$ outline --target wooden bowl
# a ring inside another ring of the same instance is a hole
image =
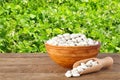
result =
[[[54,46],[46,43],[45,46],[48,53],[52,60],[56,62],[58,64],[66,68],[72,68],[73,65],[76,61],[85,59],[89,58],[96,57],[99,52],[100,46],[100,42],[98,45],[90,46],[70,46],[72,47],[68,46]]]

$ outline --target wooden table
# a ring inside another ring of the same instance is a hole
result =
[[[69,69],[66,69],[60,66],[55,63],[49,58],[47,54],[0,54],[0,80],[120,80],[120,54],[99,54],[98,57],[101,58],[108,56],[110,56],[114,59],[114,63],[112,67],[108,69],[102,69],[101,71],[94,73],[83,75],[79,76],[81,77],[73,78],[66,78],[64,75],[64,73]]]

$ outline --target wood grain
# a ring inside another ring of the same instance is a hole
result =
[[[73,78],[66,78],[64,75],[64,74],[68,69],[62,67],[58,65],[51,60],[47,54],[0,54],[0,80],[57,80],[55,79],[60,80],[120,80],[120,54],[100,54],[99,53],[98,58],[102,58],[107,56],[111,56],[113,58],[114,62],[113,66],[108,69],[102,69],[101,71],[94,73],[83,75],[79,76],[81,77]]]

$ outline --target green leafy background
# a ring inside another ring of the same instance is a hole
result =
[[[120,53],[120,1],[118,0],[0,0],[0,53],[12,53],[10,52],[17,53],[35,53],[46,52],[44,42],[52,37],[53,37],[59,34],[70,33],[82,33],[91,38],[97,40],[101,42],[101,47],[100,52],[103,53]]]

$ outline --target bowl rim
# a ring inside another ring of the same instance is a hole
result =
[[[45,46],[48,46],[60,48],[83,48],[94,47],[98,47],[96,46],[100,47],[101,44],[98,40],[98,44],[96,45],[83,46],[57,46],[46,43],[45,42]]]

